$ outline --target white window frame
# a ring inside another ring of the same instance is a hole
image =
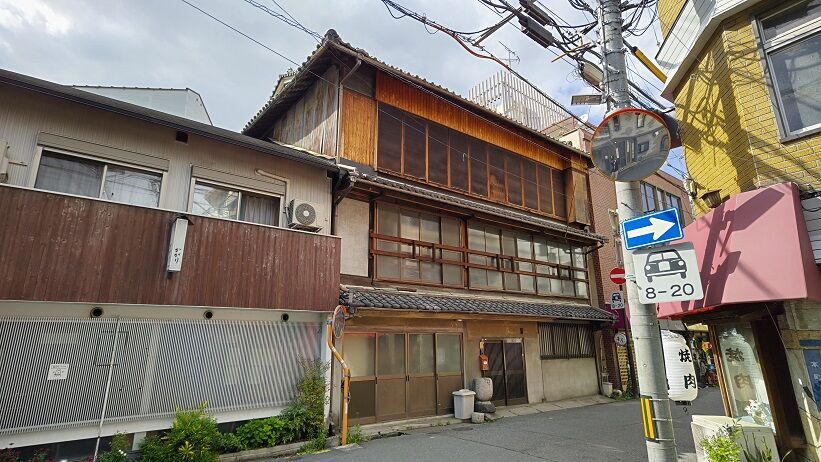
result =
[[[80,197],[88,199],[95,199],[118,204],[156,209],[162,209],[165,202],[167,171],[91,155],[47,146],[38,145],[35,154],[33,161],[33,167],[29,179],[29,187],[37,190],[57,194]],[[103,168],[100,189],[96,197],[82,196],[36,188],[35,185],[41,164],[43,151],[51,152],[81,159],[86,159],[103,164]],[[124,202],[111,200],[103,197],[106,176],[109,165],[116,165],[139,171],[161,175],[160,193],[158,200],[158,205],[155,207],[131,204]]]
[[[228,183],[192,176],[189,191],[187,211],[195,216],[225,220],[255,225],[282,228],[283,216],[285,197],[284,195],[276,194],[251,188],[241,187]],[[197,184],[222,188],[232,191],[237,191],[239,194],[237,205],[237,219],[207,216],[208,215],[196,215],[193,211],[193,205],[195,189]],[[241,220],[239,214],[241,207],[243,193],[249,193],[268,197],[277,198],[279,202],[277,221],[277,225],[272,225]]]
[[[773,67],[770,56],[771,54],[817,34],[821,34],[821,17],[795,27],[770,39],[765,39],[763,22],[768,19],[781,13],[795,6],[798,2],[794,2],[784,7],[760,16],[754,20],[753,29],[757,36],[765,77],[776,117],[777,124],[781,135],[781,141],[787,141],[799,138],[815,133],[821,132],[821,123],[790,132],[785,116],[786,112],[783,106],[778,88],[778,82],[772,71]]]

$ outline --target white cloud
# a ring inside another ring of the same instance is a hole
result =
[[[72,28],[72,22],[69,17],[56,11],[42,0],[0,0],[0,27],[8,29],[36,28],[43,29],[49,34],[54,36],[66,34]]]

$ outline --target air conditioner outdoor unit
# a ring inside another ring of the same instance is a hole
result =
[[[286,212],[287,216],[287,224],[289,228],[313,232],[317,232],[323,228],[318,225],[319,219],[319,208],[314,204],[310,202],[297,200],[294,199],[289,202]]]
[[[741,434],[736,437],[736,441],[743,449],[747,449],[751,454],[755,454],[757,448],[762,449],[766,446],[772,450],[771,462],[776,462],[780,460],[775,441],[773,432],[771,428],[742,420],[737,420],[724,416],[715,416],[693,415],[691,425],[692,434],[695,443],[697,462],[709,462],[706,453],[699,443],[706,438],[713,436],[721,431],[722,427],[737,424],[741,427]],[[741,462],[748,462],[742,450]]]

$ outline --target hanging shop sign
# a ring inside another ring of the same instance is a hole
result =
[[[663,329],[661,333],[662,343],[668,387],[669,398],[674,401],[690,402],[696,399],[698,395],[698,384],[692,354],[683,336]]]

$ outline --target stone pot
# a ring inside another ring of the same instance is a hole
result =
[[[493,392],[493,383],[491,378],[473,378],[473,390],[476,394],[476,401],[488,401],[492,398]]]

